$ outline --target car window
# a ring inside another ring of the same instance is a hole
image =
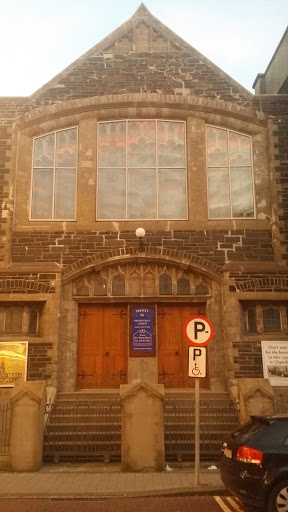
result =
[[[231,435],[234,440],[240,443],[246,442],[254,436],[254,435],[259,433],[265,430],[269,427],[269,423],[264,421],[254,419],[245,424],[235,431]]]

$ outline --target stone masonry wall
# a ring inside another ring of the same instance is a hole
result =
[[[245,341],[233,342],[234,359],[235,371],[235,378],[247,377],[254,378],[262,378],[263,376],[262,356],[261,345],[261,341],[255,341]]]
[[[226,231],[167,231],[155,232],[147,231],[144,242],[145,247],[161,247],[185,252],[189,254],[196,254],[220,265],[230,260],[243,261],[273,261],[273,253],[271,231],[252,231],[246,230]],[[94,231],[78,232],[24,232],[18,231],[13,234],[12,258],[14,263],[32,263],[53,261],[63,265],[69,265],[77,261],[110,249],[118,249],[126,247],[137,247],[139,243],[134,232],[98,232]]]
[[[51,377],[52,353],[52,343],[28,343],[28,355],[27,376],[27,380],[44,380],[48,381]]]

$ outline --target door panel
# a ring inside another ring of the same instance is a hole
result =
[[[165,304],[163,305],[158,305],[157,321],[158,341],[158,364],[159,382],[168,388],[194,387],[195,382],[194,378],[188,377],[188,354],[189,344],[184,335],[184,326],[187,320],[192,316],[197,315],[201,316],[205,315],[205,305],[199,304],[190,306],[184,305]],[[200,383],[201,387],[209,387],[209,380],[207,376],[205,379],[200,379]]]
[[[77,384],[78,389],[118,388],[120,384],[125,384],[127,381],[127,346],[128,338],[127,334],[128,318],[127,306],[119,305],[79,305],[78,353]]]

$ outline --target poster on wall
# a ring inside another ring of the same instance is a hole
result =
[[[288,386],[288,341],[272,341],[262,340],[261,344],[262,346],[262,352],[263,370],[264,378],[268,378],[272,386]]]
[[[132,322],[131,335],[130,356],[143,356],[147,357],[155,355],[154,328],[154,309],[151,307],[136,307],[132,309]]]
[[[27,364],[28,342],[0,342],[0,387],[13,387],[16,381],[26,381]]]

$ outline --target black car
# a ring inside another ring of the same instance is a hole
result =
[[[288,512],[288,415],[264,417],[260,416],[251,416],[250,420],[235,431],[223,442],[220,463],[220,471],[222,480],[226,488],[238,497],[245,504],[265,509],[269,512]]]

